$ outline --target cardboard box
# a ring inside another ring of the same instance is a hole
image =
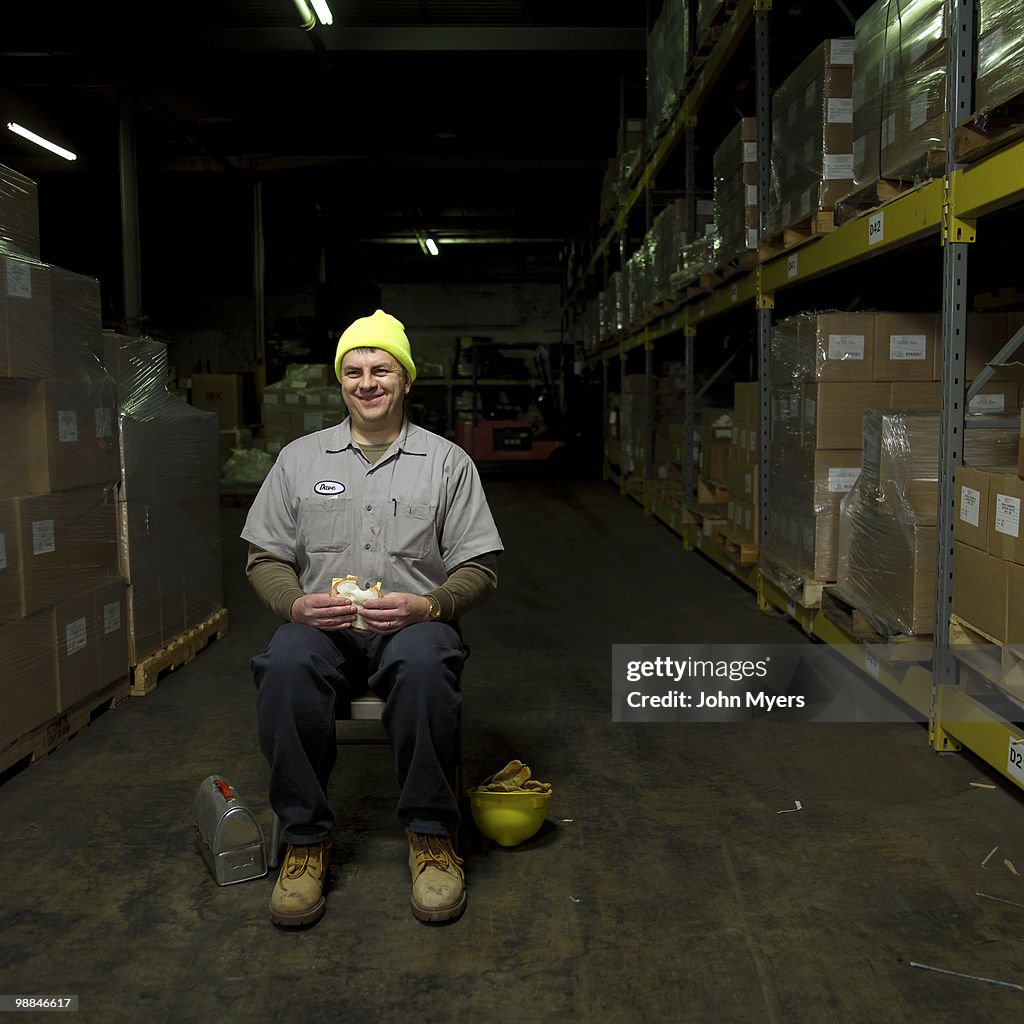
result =
[[[758,380],[750,382],[739,382],[734,384],[734,419],[748,423],[757,423],[760,418],[760,385]]]
[[[955,541],[988,552],[989,508],[989,488],[992,474],[984,469],[962,465],[956,468],[954,488],[955,492],[956,513],[953,522],[953,536]]]
[[[1024,644],[1024,567],[1012,562],[1005,564],[1007,568],[1007,593],[1006,642],[1017,645]]]
[[[0,493],[5,496],[53,492],[95,483],[116,483],[120,475],[117,410],[113,382],[98,369],[93,376],[75,379],[34,381],[0,381]]]
[[[887,408],[890,396],[889,384],[883,383],[830,383],[805,383],[802,387],[802,402],[803,416],[802,442],[805,446],[823,449],[853,449],[862,447],[864,413],[869,409]]]
[[[729,493],[739,500],[754,504],[758,501],[758,488],[759,464],[747,462],[730,457],[727,466],[727,483]]]
[[[5,528],[4,556],[8,567],[0,571],[0,620],[22,618],[53,604],[66,595],[66,562],[65,523],[61,516],[59,498],[49,495],[35,495],[11,499],[0,499],[0,522],[7,524]]]
[[[119,579],[93,591],[97,649],[97,671],[96,680],[98,690],[127,676],[129,671],[127,595],[124,581]]]
[[[821,313],[799,321],[797,327],[800,362],[804,365],[807,381],[869,382],[873,380],[873,369],[876,345],[876,326],[874,313]]]
[[[941,384],[934,381],[903,381],[890,384],[889,408],[899,411],[917,411],[936,412],[940,410],[941,396]]]
[[[799,569],[804,577],[820,581],[835,581],[837,574],[839,515],[838,506],[800,517],[800,544]]]
[[[723,481],[727,476],[727,464],[732,434],[732,427],[716,427],[705,424],[700,427],[701,438],[700,471],[701,475],[710,480]]]
[[[53,641],[57,656],[57,687],[58,709],[62,713],[97,690],[98,649],[95,617],[94,596],[91,591],[60,602],[52,609],[54,634]]]
[[[39,260],[40,242],[38,200],[38,191],[36,183],[13,169],[0,165],[0,248],[12,254]]]
[[[741,457],[749,464],[760,463],[760,437],[758,427],[752,423],[741,425],[740,442]]]
[[[988,535],[988,552],[997,557],[1024,565],[1024,532],[1021,519],[1021,506],[1024,499],[1024,480],[1015,475],[994,473],[989,478]]]
[[[59,512],[65,540],[65,594],[91,590],[119,576],[119,546],[115,499],[111,488],[89,487],[59,493]]]
[[[1009,563],[977,548],[957,541],[954,546],[954,584],[953,607],[954,613],[996,640],[1005,641],[1006,637]]]
[[[973,397],[969,403],[967,410],[968,415],[998,415],[1015,413],[1020,409],[1019,390],[1017,383],[1010,381],[998,381],[988,383],[981,388],[978,394]]]
[[[55,371],[53,309],[50,268],[43,264],[0,254],[0,377],[38,379],[52,376]]]
[[[53,640],[52,609],[48,608],[28,617],[0,624],[0,649],[4,655],[4,673],[0,693],[0,748],[53,719],[58,713],[56,652]]]
[[[877,381],[931,381],[933,377],[936,343],[936,318],[934,313],[902,313],[880,312],[876,314],[876,333],[874,351],[873,379]]]
[[[191,403],[194,408],[217,413],[220,431],[244,427],[244,377],[240,374],[192,374]]]

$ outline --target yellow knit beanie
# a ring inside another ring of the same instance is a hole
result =
[[[338,380],[342,382],[342,363],[344,355],[353,349],[367,347],[380,349],[387,352],[395,358],[409,374],[410,380],[414,381],[416,377],[416,367],[411,354],[410,345],[402,323],[394,317],[379,309],[371,315],[357,319],[341,334],[337,348],[335,363],[335,369]]]

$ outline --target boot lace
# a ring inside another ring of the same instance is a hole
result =
[[[288,845],[283,875],[291,879],[300,877],[309,869],[323,871],[323,864],[324,844],[298,846]]]
[[[432,865],[443,871],[457,875],[460,879],[464,879],[464,872],[461,867],[463,860],[454,851],[450,837],[430,834],[411,833],[413,850],[417,866],[421,870]]]

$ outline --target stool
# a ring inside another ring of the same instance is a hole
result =
[[[336,742],[340,745],[350,743],[387,743],[387,738],[383,731],[373,735],[346,736],[345,731],[346,723],[350,721],[381,721],[385,702],[367,690],[364,694],[351,700],[349,706],[349,714],[347,718],[335,720]],[[277,815],[272,813],[272,825],[267,858],[268,867],[275,870],[279,864],[281,849],[283,845],[283,825]]]
[[[381,721],[385,702],[368,690],[362,695],[351,700],[348,718],[335,720],[336,741],[339,745],[354,743],[387,743],[387,738],[382,729],[374,735],[346,735],[346,724],[351,721]],[[275,869],[279,866],[281,850],[283,845],[283,825],[277,815],[272,813],[272,823],[271,834],[267,852],[267,864],[270,869]],[[461,788],[461,717],[457,734],[457,754],[453,789],[457,799]]]

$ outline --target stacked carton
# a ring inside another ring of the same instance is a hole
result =
[[[122,444],[120,482],[116,509],[121,570],[128,583],[129,644],[132,665],[203,622],[223,606],[222,563],[219,518],[219,461],[218,420],[215,413],[194,409],[167,391],[168,362],[166,345],[156,340],[131,338],[108,332],[103,337],[104,363],[117,381]]]
[[[726,477],[728,498],[726,536],[735,543],[743,545],[758,544],[759,518],[759,493],[760,447],[759,443],[760,401],[759,381],[734,384],[734,407],[731,440],[726,465]]]
[[[1024,534],[1020,515],[1024,484],[1017,474],[1009,471],[964,465],[958,468],[955,483],[955,514],[953,528],[955,554],[953,611],[978,631],[997,641],[1016,644],[1024,643]]]
[[[758,248],[758,176],[756,118],[743,118],[729,133],[714,153],[713,161],[714,183],[714,222],[717,248],[713,264],[715,268],[721,267]]]
[[[678,98],[683,88],[689,39],[689,16],[687,0],[666,0],[647,37],[647,124],[651,141],[657,138],[670,123],[678,104]]]
[[[338,384],[333,375],[333,368],[323,364],[289,364],[282,380],[265,388],[262,396],[264,436],[268,453],[275,454],[287,443],[306,434],[335,425],[344,419],[345,411]]]
[[[92,353],[101,331],[99,283],[36,261],[38,234],[26,209],[28,189],[23,187],[13,199],[0,195],[0,231],[8,251],[0,257],[0,651],[5,668],[0,687],[0,746],[7,744],[128,675],[124,585],[118,573],[115,494],[119,472],[117,423],[113,383]],[[16,181],[18,176],[2,170],[0,180]]]
[[[863,472],[842,507],[837,590],[884,634],[932,634],[934,624],[940,422],[938,413],[870,412],[864,419]],[[967,429],[964,442],[965,460],[983,466],[1015,465],[1017,457],[1018,427],[1016,417],[995,418],[983,429]],[[975,499],[975,541],[986,518]],[[973,569],[969,558],[962,567],[967,574]],[[963,474],[958,477],[962,489]]]
[[[859,187],[880,179],[914,179],[928,174],[928,154],[943,149],[946,130],[947,4],[939,0],[879,0],[856,22],[853,121],[854,180]]]
[[[837,201],[852,190],[854,177],[853,162],[852,113],[854,39],[831,39],[818,46],[776,91],[772,99],[772,160],[771,203],[766,216],[766,230],[771,237],[791,226],[808,222],[816,214],[833,210]]]

